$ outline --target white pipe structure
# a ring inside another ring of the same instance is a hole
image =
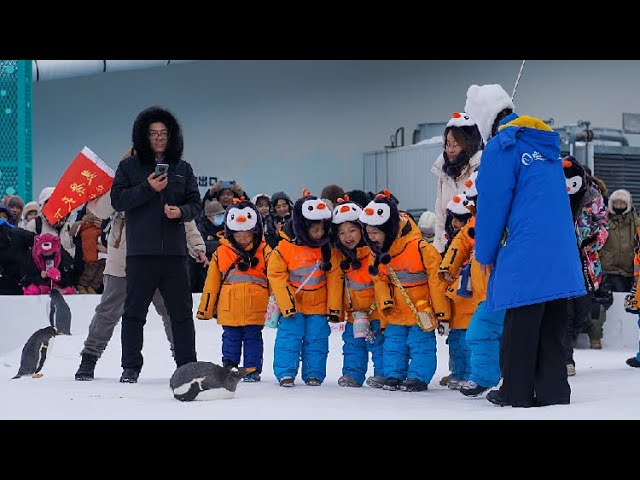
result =
[[[32,60],[32,83],[59,79],[93,75],[111,72],[132,70],[156,67],[192,62],[197,60]]]

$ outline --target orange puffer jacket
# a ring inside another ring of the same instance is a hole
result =
[[[220,325],[230,326],[263,325],[268,302],[269,292],[266,271],[271,249],[263,239],[255,255],[258,260],[258,265],[250,268],[246,271],[240,271],[235,264],[238,258],[229,241],[222,238],[219,246],[212,256],[196,317],[202,319],[211,319],[217,313],[217,320]],[[250,244],[247,249],[251,248]]]

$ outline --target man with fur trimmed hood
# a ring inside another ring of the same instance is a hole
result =
[[[195,219],[202,210],[197,182],[190,164],[182,160],[183,142],[181,127],[172,113],[156,105],[139,113],[132,128],[132,138],[135,154],[121,161],[116,172],[111,191],[111,198],[114,210],[126,212],[127,222],[126,238],[127,244],[127,293],[122,321],[122,362],[123,372],[120,382],[136,383],[143,364],[142,348],[143,342],[143,330],[149,305],[156,289],[160,290],[170,315],[177,366],[196,361],[195,336],[189,278],[185,258],[187,254],[184,223]],[[156,177],[154,173],[156,164],[169,164],[167,172]]]

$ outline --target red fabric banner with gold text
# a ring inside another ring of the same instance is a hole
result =
[[[114,171],[91,150],[85,146],[68,167],[58,182],[52,195],[43,208],[42,213],[50,224],[54,224],[85,203],[109,191],[113,183]]]

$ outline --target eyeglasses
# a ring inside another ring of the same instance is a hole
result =
[[[156,139],[161,138],[165,139],[169,137],[169,135],[168,131],[149,131],[149,137],[152,139]]]

